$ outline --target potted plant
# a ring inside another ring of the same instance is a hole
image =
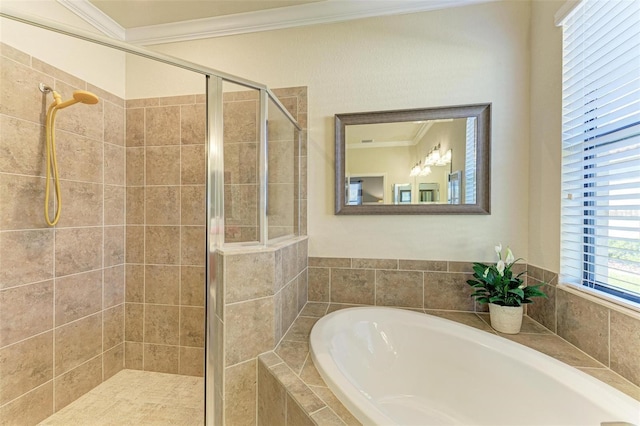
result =
[[[519,259],[515,259],[511,250],[507,247],[504,261],[502,255],[502,247],[500,243],[495,249],[498,259],[498,263],[488,265],[477,262],[473,264],[474,278],[466,282],[476,290],[471,296],[475,298],[478,303],[489,304],[491,326],[497,331],[508,334],[517,334],[521,328],[523,313],[523,304],[532,303],[531,297],[548,297],[540,288],[544,283],[532,286],[526,286],[521,277],[527,272],[524,271],[514,276],[512,267]]]

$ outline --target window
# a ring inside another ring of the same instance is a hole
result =
[[[583,0],[567,17],[563,23],[563,97],[562,222],[561,279],[566,282],[584,286],[640,304],[640,0]]]

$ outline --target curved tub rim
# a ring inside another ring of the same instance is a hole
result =
[[[320,328],[326,323],[341,315],[368,310],[390,312],[396,315],[426,319],[454,331],[454,335],[462,334],[474,337],[474,343],[486,345],[486,343],[513,350],[515,356],[533,366],[542,373],[548,374],[548,366],[552,367],[555,378],[561,381],[577,379],[580,383],[581,394],[586,398],[593,401],[596,394],[599,404],[614,404],[615,406],[640,407],[640,402],[596,378],[574,367],[548,355],[519,343],[455,321],[429,314],[396,307],[368,306],[358,306],[338,310],[321,317],[312,328],[309,339],[309,353],[318,372],[329,388],[355,417],[364,424],[388,425],[396,423],[379,409],[371,410],[373,404],[340,372],[326,346],[321,345]]]

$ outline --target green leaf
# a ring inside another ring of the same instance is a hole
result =
[[[524,291],[523,290],[519,288],[514,288],[516,289],[511,289],[507,292],[520,296],[518,297],[523,298],[525,297]]]

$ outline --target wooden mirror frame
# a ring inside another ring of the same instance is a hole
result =
[[[421,214],[453,215],[457,214],[468,215],[481,215],[490,214],[490,151],[491,129],[491,103],[480,104],[416,109],[335,114],[335,214],[346,215],[398,215]],[[345,127],[349,125],[356,125],[397,122],[468,118],[475,117],[477,125],[476,132],[476,204],[418,204],[346,205],[345,200],[345,161],[346,150]]]

